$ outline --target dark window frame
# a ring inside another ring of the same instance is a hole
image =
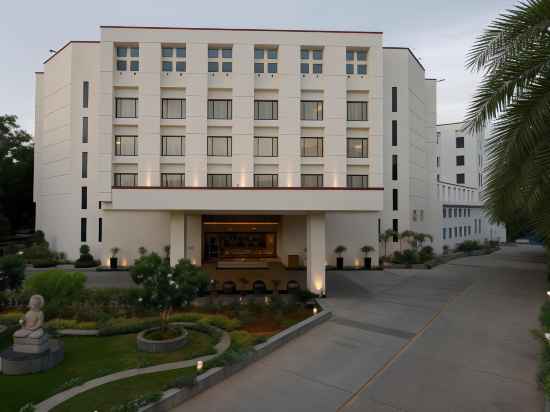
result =
[[[161,118],[164,119],[186,119],[186,98],[162,98],[161,101]],[[181,117],[169,117],[167,116],[168,108],[168,103],[172,101],[175,101],[180,103],[180,109]],[[165,101],[166,103],[166,111],[165,108]]]
[[[115,135],[115,142],[114,140],[115,146],[115,156],[137,156],[138,154],[137,146],[138,144],[137,139],[138,141],[138,136],[136,135]],[[133,138],[133,154],[121,154],[121,150],[122,144],[117,144],[117,140],[121,142],[121,138]]]
[[[185,173],[161,173],[161,187],[185,187]],[[172,177],[170,176],[178,176],[179,178],[179,183],[181,183],[177,186],[167,185],[168,177]]]
[[[323,121],[324,109],[323,104],[323,100],[301,100],[300,103],[300,110],[301,108],[300,118],[301,120],[310,121]],[[306,119],[305,116],[306,111],[305,110],[305,105],[308,104],[317,104],[316,119]],[[320,109],[319,111],[319,107],[320,105]]]
[[[130,98],[116,97],[115,100],[115,118],[138,118],[138,98]],[[134,102],[134,116],[120,116],[119,113],[119,102],[123,101],[127,101],[126,100],[130,101],[130,100]]]
[[[322,174],[301,174],[301,187],[310,188],[320,188],[324,187],[324,175]],[[314,186],[306,186],[304,185],[304,181],[306,177],[310,177],[312,176],[316,176],[317,184]]]
[[[394,146],[394,147],[398,145],[398,127],[397,120],[392,120],[392,146]]]
[[[398,219],[392,219],[392,229],[394,232],[395,233],[392,239],[392,240],[394,243],[399,241],[399,234],[398,236],[399,228],[399,224]]]
[[[82,119],[82,143],[88,143],[89,133],[89,121],[87,116],[83,116]]]
[[[301,137],[300,140],[300,153],[301,157],[306,158],[313,158],[324,157],[324,138],[322,137]],[[309,155],[305,154],[305,140],[307,139],[315,139],[316,141],[316,154],[314,155]]]
[[[88,108],[89,104],[89,81],[84,81],[83,84],[83,103],[82,107],[84,108]]]
[[[98,220],[98,242],[100,243],[102,242],[103,228],[103,221],[102,217],[99,217]]]
[[[392,191],[392,210],[394,211],[398,211],[399,202],[398,195],[398,190],[397,188],[393,188]]]
[[[207,156],[212,157],[232,157],[232,136],[207,136]],[[225,139],[226,153],[227,154],[223,155],[213,154],[213,147],[214,147],[213,143],[214,139]]]
[[[392,112],[396,113],[398,109],[397,108],[398,90],[396,86],[393,86],[392,89],[392,97],[391,101],[392,107]]]
[[[456,180],[457,184],[464,185],[465,183],[465,174],[463,173],[460,173],[456,174]]]
[[[254,100],[254,120],[278,120],[278,100]],[[271,103],[271,109],[272,117],[270,118],[260,118],[260,104],[263,104],[262,103],[266,104]]]
[[[346,140],[347,158],[368,158],[369,151],[368,148],[368,138],[347,138]],[[350,143],[352,143],[355,141],[361,141],[361,147],[362,145],[361,151],[362,155],[360,156],[354,156],[350,154]]]
[[[456,158],[456,166],[465,166],[465,156],[463,155],[457,155]]]
[[[113,176],[113,187],[137,187],[138,173],[114,173]],[[123,176],[133,176],[133,181],[134,181],[132,185],[128,185],[122,186],[120,183],[122,175]],[[118,184],[117,182],[118,179]]]
[[[232,99],[208,99],[207,104],[207,118],[210,120],[232,120]],[[215,109],[216,105],[216,102],[226,102],[226,109],[227,117],[216,117],[216,113]],[[211,106],[211,111],[210,109]]]
[[[87,240],[87,218],[82,216],[81,221],[80,234],[81,242],[86,242]]]
[[[88,176],[88,152],[82,152],[81,165],[81,177],[83,178],[87,178]]]
[[[367,175],[348,174],[346,177],[347,188],[367,188],[369,187],[368,182],[368,175]],[[362,178],[361,179],[361,185],[359,186],[353,185],[354,178],[358,177]]]
[[[392,154],[392,179],[393,181],[397,181],[398,179],[398,155],[396,154]]]
[[[347,104],[347,121],[368,121],[368,101],[348,101]],[[361,105],[361,118],[359,119],[352,119],[350,115],[351,111],[349,107],[354,105]]]
[[[212,173],[214,174],[207,174],[207,187],[212,188],[231,188],[232,186],[232,174],[216,173]],[[225,181],[226,181],[224,186],[215,186],[213,185],[214,177],[216,176],[225,176]]]
[[[82,186],[81,189],[81,208],[82,210],[86,210],[87,208],[87,186]]]
[[[278,157],[278,137],[260,136],[255,136],[254,139],[254,157]],[[261,155],[257,154],[259,153],[258,147],[259,149],[259,140],[261,139],[271,139],[272,154],[271,156]]]
[[[464,136],[457,136],[455,139],[455,145],[457,149],[460,148],[464,148],[465,146],[465,141]]]
[[[162,135],[161,138],[161,156],[185,156],[185,136],[181,135]],[[180,142],[180,150],[179,154],[168,154],[167,146],[168,146],[167,142],[167,138],[179,138]]]
[[[271,188],[278,187],[278,174],[272,174],[260,173],[258,174],[254,174],[254,187],[258,187],[263,188],[261,187],[267,188]],[[267,176],[271,177],[271,185],[266,186],[264,185],[259,185],[257,179],[261,177],[267,177]]]

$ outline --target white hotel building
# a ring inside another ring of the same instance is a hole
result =
[[[360,265],[363,256],[359,248],[366,244],[374,246],[373,263],[379,260],[379,233],[391,227],[401,232],[407,229],[433,234],[436,249],[464,240],[466,236],[443,237],[442,227],[458,227],[461,217],[443,218],[442,209],[468,205],[480,212],[478,175],[480,170],[474,161],[480,147],[477,140],[470,150],[469,137],[464,183],[454,181],[456,168],[446,147],[455,131],[444,127],[436,134],[436,80],[425,78],[425,70],[408,48],[383,48],[383,33],[288,30],[164,28],[101,26],[101,41],[71,41],[44,62],[44,70],[36,75],[35,180],[36,228],[43,230],[52,248],[76,259],[81,244],[88,243],[94,255],[106,263],[112,247],[119,247],[122,264],[134,261],[140,246],[159,253],[170,244],[172,262],[184,257],[196,264],[224,259],[275,259],[285,265],[306,264],[308,288],[315,292],[325,291],[325,265],[335,263],[334,247],[346,245],[346,264]],[[477,238],[488,238],[484,223]]]

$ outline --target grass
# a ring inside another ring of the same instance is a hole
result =
[[[138,376],[103,385],[97,388],[88,391],[68,400],[52,410],[52,412],[95,411],[107,412],[116,406],[129,402],[146,395],[162,391],[165,387],[177,378],[187,375],[192,376],[195,372],[195,367],[187,368]]]
[[[26,376],[14,376],[0,375],[0,395],[2,410],[11,411],[17,411],[28,402],[37,403],[59,392],[80,384],[91,379],[123,370],[185,360],[204,355],[215,353],[214,345],[218,342],[214,338],[204,333],[189,330],[189,341],[185,347],[170,353],[145,353],[137,351],[136,334],[121,335],[106,337],[67,337],[62,339],[65,345],[65,359],[61,364],[54,368],[45,372]],[[9,335],[3,334],[0,338],[0,349],[10,344]]]

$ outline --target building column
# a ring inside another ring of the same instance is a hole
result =
[[[201,266],[202,262],[202,215],[189,215],[187,218],[187,257],[193,265]]]
[[[325,230],[325,213],[316,213],[314,214],[308,214],[306,228],[307,236],[307,288],[312,292],[318,294],[322,294],[326,292],[325,281],[325,263],[326,259]]]
[[[173,266],[181,259],[185,258],[186,254],[185,252],[186,244],[186,229],[185,224],[186,220],[186,216],[184,212],[176,211],[172,211],[170,219],[170,265]]]

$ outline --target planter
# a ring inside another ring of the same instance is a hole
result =
[[[372,261],[373,260],[369,257],[365,257],[364,260],[364,269],[369,270],[371,269]]]
[[[175,338],[159,341],[161,340],[155,340],[147,339],[145,335],[156,330],[160,330],[160,326],[155,328],[148,329],[139,333],[137,337],[137,342],[138,350],[145,352],[154,353],[158,353],[171,352],[181,348],[186,345],[188,336],[188,332],[181,327],[177,328],[181,330],[181,335]]]
[[[337,270],[343,270],[344,262],[344,258],[342,257],[337,257],[336,260],[337,266],[336,264]]]
[[[113,269],[117,269],[118,267],[118,258],[114,257],[111,257],[110,260],[110,268]]]

